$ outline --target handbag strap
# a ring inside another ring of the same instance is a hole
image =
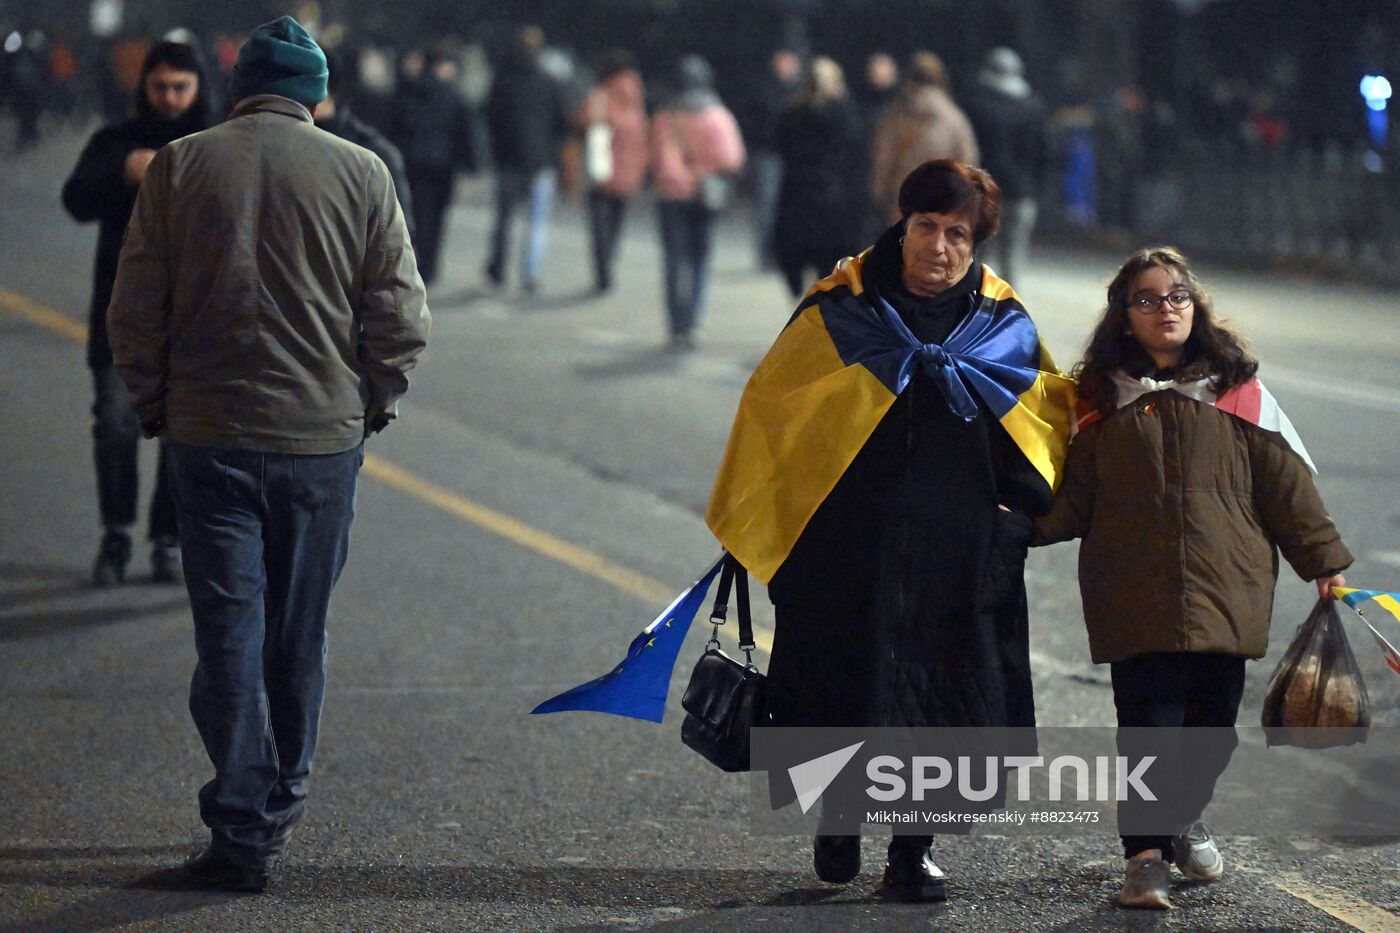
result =
[[[746,569],[732,555],[725,553],[714,605],[710,619],[713,629],[710,641],[717,645],[719,626],[724,624],[726,620],[730,590],[734,587],[737,604],[739,632],[739,646],[748,656],[756,646],[752,625]]]

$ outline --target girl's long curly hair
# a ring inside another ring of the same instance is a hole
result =
[[[1211,298],[1192,271],[1185,257],[1174,247],[1164,246],[1140,250],[1126,260],[1108,287],[1106,309],[1091,335],[1083,358],[1073,369],[1080,397],[1096,409],[1113,408],[1117,397],[1110,376],[1118,368],[1138,377],[1156,369],[1151,357],[1132,334],[1129,321],[1129,289],[1139,273],[1151,267],[1161,267],[1175,273],[1182,285],[1191,293],[1194,305],[1192,330],[1184,347],[1178,379],[1193,380],[1211,376],[1216,393],[1222,393],[1251,379],[1257,371],[1258,363],[1246,350],[1242,338],[1214,314]]]

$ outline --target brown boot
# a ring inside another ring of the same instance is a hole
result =
[[[1172,907],[1169,897],[1169,868],[1157,849],[1130,858],[1126,863],[1124,880],[1118,899],[1119,905],[1130,908],[1164,910]]]

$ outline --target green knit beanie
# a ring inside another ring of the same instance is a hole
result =
[[[234,100],[262,94],[280,95],[311,107],[321,102],[326,95],[328,71],[325,54],[306,30],[293,18],[284,16],[277,20],[258,26],[240,49],[232,77],[231,92]]]

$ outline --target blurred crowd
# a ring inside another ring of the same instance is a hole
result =
[[[409,216],[424,278],[431,284],[438,275],[456,177],[488,171],[495,182],[495,221],[491,238],[473,258],[488,285],[538,289],[552,206],[560,195],[585,198],[594,242],[590,258],[598,291],[612,289],[628,205],[643,191],[655,199],[665,270],[669,332],[674,348],[686,349],[703,308],[714,219],[741,199],[751,220],[755,266],[779,274],[797,296],[836,261],[869,245],[892,219],[894,188],[908,170],[927,158],[954,157],[984,166],[1002,184],[1007,205],[1002,232],[989,246],[988,262],[1012,280],[1024,265],[1038,216],[1073,226],[1141,231],[1143,203],[1172,203],[1165,176],[1193,152],[1249,160],[1287,151],[1299,136],[1273,90],[1224,80],[1201,81],[1185,119],[1169,101],[1150,99],[1139,86],[1058,94],[1056,102],[1042,100],[1015,49],[985,49],[976,70],[955,76],[931,50],[898,59],[881,51],[853,63],[803,46],[779,47],[749,75],[719,75],[694,54],[644,70],[625,48],[585,57],[527,25],[492,46],[451,40],[417,48],[358,43],[337,27],[318,36],[331,54],[332,89],[317,122],[379,153],[389,164]],[[60,35],[12,32],[0,57],[0,109],[12,115],[16,150],[34,146],[46,126],[124,117],[138,95],[142,60],[158,37],[193,45],[207,64],[205,96],[214,115],[227,113],[229,79],[243,36],[221,34],[205,39],[180,29],[161,37],[123,36],[77,44]]]

